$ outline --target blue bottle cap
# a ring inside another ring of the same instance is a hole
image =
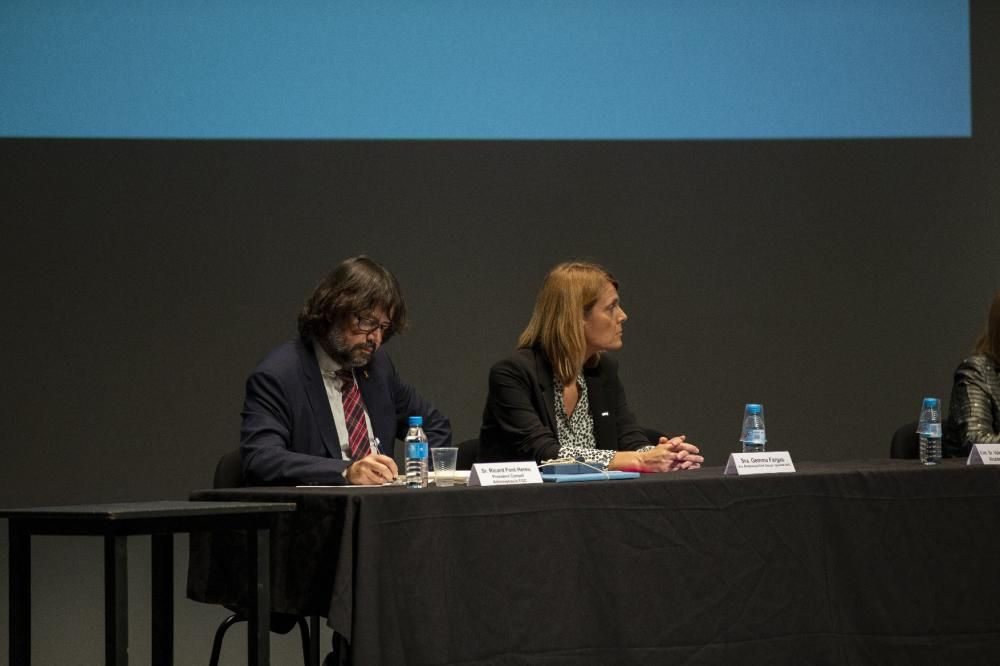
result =
[[[409,427],[422,427],[422,416],[416,415],[418,416],[409,416],[408,421]]]
[[[749,403],[745,406],[747,411],[752,414],[759,414],[762,410],[761,404],[753,403]]]
[[[925,397],[923,400],[923,408],[937,408],[939,403],[938,399],[933,397]]]

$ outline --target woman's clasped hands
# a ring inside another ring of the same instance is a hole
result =
[[[617,452],[609,468],[627,471],[650,472],[666,472],[693,469],[699,468],[704,461],[697,446],[687,442],[684,434],[670,438],[661,437],[656,445],[651,449],[641,452],[621,451]]]

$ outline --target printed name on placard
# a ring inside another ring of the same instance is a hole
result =
[[[473,465],[470,475],[468,485],[474,486],[515,485],[537,483],[543,483],[537,464],[532,461],[521,461],[519,462],[495,463],[478,463]]]
[[[777,451],[775,452],[751,453],[731,453],[724,471],[724,475],[746,475],[796,472],[788,451]]]
[[[967,460],[967,465],[995,465],[1000,464],[1000,443],[981,443],[974,444]]]

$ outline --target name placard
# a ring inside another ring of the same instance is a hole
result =
[[[777,451],[775,452],[751,453],[731,453],[724,471],[724,475],[747,475],[796,472],[789,451]]]
[[[974,444],[967,460],[967,465],[995,465],[1000,464],[1000,443],[982,443],[980,444]]]
[[[517,462],[495,463],[477,463],[473,465],[468,484],[470,486],[486,486],[515,485],[537,483],[543,483],[537,464],[533,461],[519,461]]]

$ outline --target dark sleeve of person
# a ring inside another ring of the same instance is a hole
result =
[[[347,483],[342,474],[349,462],[324,456],[317,431],[310,447],[309,432],[293,432],[297,429],[316,428],[314,423],[306,423],[301,416],[296,424],[293,408],[287,396],[287,391],[277,376],[258,370],[247,379],[245,400],[242,416],[241,439],[244,478],[247,485],[339,485]]]
[[[451,446],[452,438],[452,432],[449,420],[427,400],[420,396],[414,388],[400,377],[390,359],[389,382],[394,403],[397,426],[396,437],[404,441],[408,428],[408,416],[422,415],[423,421],[423,429],[428,439],[429,447]]]
[[[537,404],[540,397],[534,390],[538,379],[511,358],[496,363],[489,373],[489,389],[481,439],[485,438],[494,450],[493,457],[506,460],[533,460],[537,462],[558,457],[559,448],[558,438],[551,428],[543,422],[540,413],[544,406]]]
[[[994,378],[996,374],[991,365],[984,357],[973,357],[960,364],[955,374],[950,403],[948,420],[953,435],[950,439],[953,447],[951,455],[967,455],[974,443],[996,443],[1000,441],[997,423],[1000,419],[1000,386],[1000,382]]]
[[[609,358],[603,357],[601,362],[606,364],[605,372],[606,376],[604,385],[615,410],[617,439],[617,450],[632,451],[657,443],[648,441],[643,430],[638,424],[634,416],[628,406],[624,388],[618,376],[617,363]]]

